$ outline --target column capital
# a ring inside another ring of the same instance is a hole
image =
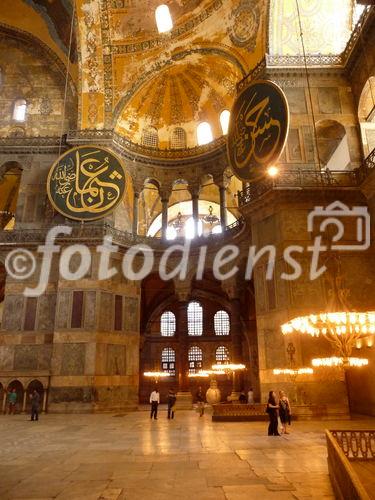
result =
[[[188,190],[190,192],[192,199],[196,199],[199,198],[200,193],[201,189],[201,186],[199,185],[189,185]]]

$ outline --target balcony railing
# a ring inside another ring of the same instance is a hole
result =
[[[285,170],[279,173],[277,177],[273,178],[266,178],[257,182],[249,184],[243,191],[238,193],[239,206],[243,206],[258,199],[267,192],[274,190],[299,189],[323,188],[349,188],[358,187],[360,183],[360,179],[357,170],[349,171],[334,171],[326,170],[324,171],[314,170],[294,169],[292,170]]]
[[[72,231],[71,235],[63,235],[56,237],[60,241],[68,241],[75,240],[87,242],[90,245],[96,245],[102,242],[105,236],[112,236],[114,243],[127,247],[137,244],[145,244],[156,250],[162,250],[171,245],[184,243],[185,239],[181,238],[166,241],[159,238],[139,235],[135,235],[129,232],[117,229],[108,224],[72,224],[68,222],[64,222],[60,225],[66,225],[72,227]],[[34,229],[17,229],[9,231],[0,231],[0,246],[11,246],[28,244],[35,245],[40,245],[45,241],[47,232],[58,224]],[[191,246],[199,246],[213,242],[219,242],[225,239],[241,232],[245,224],[244,219],[240,218],[226,228],[223,233],[204,235],[195,238],[191,240]]]
[[[350,460],[354,460],[358,459],[365,460],[370,460],[375,459],[375,430],[331,430],[330,432],[337,442],[346,457]]]

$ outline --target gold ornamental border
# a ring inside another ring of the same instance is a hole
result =
[[[264,169],[266,169],[274,163],[278,161],[284,150],[288,139],[289,134],[290,120],[290,110],[287,98],[284,92],[281,87],[274,82],[270,80],[262,79],[253,81],[243,89],[241,91],[237,96],[232,108],[233,109],[236,104],[241,97],[243,93],[256,84],[266,84],[272,86],[277,92],[280,95],[285,107],[286,111],[286,131],[284,140],[279,154],[274,157]],[[266,174],[265,172],[256,176],[250,179],[246,179],[238,176],[236,172],[234,172],[229,152],[229,132],[228,130],[227,142],[227,146],[226,150],[228,162],[235,176],[241,181],[250,183],[252,182],[256,182],[262,179]],[[240,169],[236,168],[237,172]]]
[[[74,147],[70,149],[63,154],[54,162],[50,168],[47,178],[47,193],[49,200],[55,211],[67,218],[70,219],[82,222],[90,222],[98,220],[104,218],[113,213],[118,206],[121,201],[121,196],[115,205],[103,215],[91,218],[88,220],[81,218],[68,215],[62,212],[60,208],[56,205],[50,191],[50,180],[56,166],[60,163],[62,159],[73,151],[76,151],[85,148],[95,148],[106,152],[113,156],[118,162],[121,168],[124,175],[124,182],[126,188],[126,172],[121,160],[119,156],[107,147],[99,146],[95,144],[88,144]]]

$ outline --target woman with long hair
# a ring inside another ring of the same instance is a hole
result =
[[[278,431],[278,411],[279,407],[276,401],[276,395],[274,391],[270,391],[266,410],[269,416],[269,421],[270,421],[268,429],[268,436],[280,436],[279,432]]]
[[[280,391],[279,394],[279,413],[280,419],[282,426],[282,433],[287,434],[289,434],[287,430],[287,424],[288,422],[290,426],[291,420],[291,409],[290,405],[289,400],[284,391]]]

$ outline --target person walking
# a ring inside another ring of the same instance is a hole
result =
[[[39,417],[39,416],[40,396],[38,392],[34,389],[31,395],[30,394],[31,404],[31,421],[38,421]]]
[[[285,429],[287,429],[286,425],[291,423],[291,409],[290,405],[289,400],[284,391],[280,391],[279,394],[279,416],[280,418],[282,431],[281,432],[285,434],[289,434],[289,432]]]
[[[280,436],[278,429],[278,411],[279,407],[276,401],[276,395],[274,391],[270,391],[266,411],[269,416],[268,436]]]
[[[9,414],[15,414],[16,407],[17,401],[17,393],[15,388],[13,388],[8,395],[8,410]]]
[[[200,387],[199,385],[198,390],[196,396],[197,405],[198,407],[198,411],[201,418],[204,414],[204,397],[202,389],[201,385]]]
[[[176,396],[175,391],[172,390],[174,389],[170,389],[168,395],[168,419],[174,419],[175,411]]]
[[[157,388],[155,388],[153,392],[152,392],[150,396],[151,412],[150,416],[151,420],[154,416],[155,421],[157,419],[158,407],[158,406],[160,402],[160,396],[159,392]]]

